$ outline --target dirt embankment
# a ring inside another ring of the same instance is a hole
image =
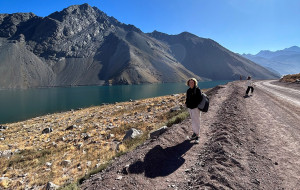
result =
[[[202,114],[201,136],[199,145],[189,141],[185,138],[191,134],[190,118],[179,124],[174,125],[156,140],[149,140],[134,150],[116,159],[113,164],[104,171],[94,175],[82,184],[81,189],[295,189],[299,186],[300,166],[299,160],[300,152],[300,131],[299,122],[300,107],[291,101],[286,101],[287,93],[273,94],[274,90],[268,90],[268,85],[261,84],[255,87],[254,94],[248,97],[244,97],[246,88],[244,81],[237,81],[215,89],[210,94],[210,109],[208,113]]]

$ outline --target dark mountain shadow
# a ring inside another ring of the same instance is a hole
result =
[[[167,176],[174,172],[175,171],[181,166],[182,166],[186,159],[182,158],[183,153],[184,155],[194,144],[189,141],[190,140],[186,140],[181,143],[175,146],[166,148],[164,149],[159,145],[156,146],[147,153],[144,158],[144,162],[139,160],[134,163],[130,165],[128,169],[129,173],[138,174],[145,172],[145,176],[149,178],[155,178],[161,176]]]

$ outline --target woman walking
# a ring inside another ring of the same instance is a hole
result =
[[[247,88],[245,96],[248,96],[248,94],[251,88],[251,94],[252,94],[254,90],[253,85],[253,81],[251,80],[251,76],[248,76],[247,81],[247,85],[246,83],[247,87]]]
[[[195,140],[196,143],[198,143],[200,132],[200,121],[201,113],[197,106],[202,100],[201,91],[199,87],[197,85],[197,80],[194,78],[190,78],[187,82],[187,84],[189,87],[186,94],[186,103],[185,101],[186,106],[188,109],[191,119],[193,134],[190,138],[190,140]]]

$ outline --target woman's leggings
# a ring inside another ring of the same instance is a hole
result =
[[[200,133],[200,129],[201,117],[201,113],[199,109],[197,108],[193,108],[195,109],[188,109],[188,110],[190,114],[191,119],[192,127],[193,132],[198,136]]]
[[[250,89],[251,89],[251,93],[253,93],[254,89],[252,86],[248,86],[247,90],[246,91],[247,96],[248,94]]]

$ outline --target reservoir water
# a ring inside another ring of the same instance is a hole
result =
[[[103,103],[110,103],[141,99],[166,95],[168,95],[187,92],[186,91],[188,87],[183,83],[165,83],[161,84],[153,84],[131,85],[103,86],[93,86],[71,87],[40,88],[34,89],[26,89],[0,90],[0,124],[2,124],[20,121],[50,113],[60,112],[68,110],[93,106],[102,104]],[[202,89],[211,88],[221,84],[225,84],[230,81],[211,81],[207,82],[200,82],[198,86]]]

